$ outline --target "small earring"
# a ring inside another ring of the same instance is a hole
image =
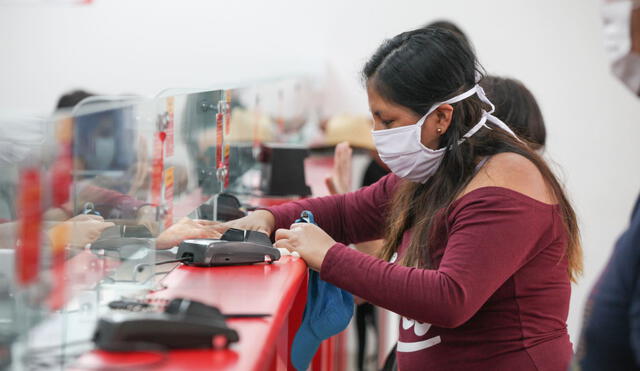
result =
[[[438,134],[441,134],[442,130],[441,128],[437,128],[436,130]]]

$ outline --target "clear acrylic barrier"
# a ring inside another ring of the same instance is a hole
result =
[[[186,161],[190,168],[195,165],[198,185],[202,192],[203,199],[207,199],[220,193],[230,193],[240,197],[264,194],[261,178],[265,165],[261,150],[265,144],[285,143],[311,147],[321,138],[318,114],[319,110],[317,81],[310,77],[296,77],[221,90],[191,89],[170,89],[163,91],[159,99],[174,97],[176,110],[174,117],[177,130],[175,135],[176,161],[186,160],[181,154],[187,154]],[[173,219],[185,216],[184,208],[177,208]]]
[[[0,366],[8,364],[16,353],[12,348],[24,349],[29,339],[29,331],[40,323],[50,312],[49,305],[50,293],[54,284],[53,275],[50,269],[55,258],[49,233],[55,225],[42,218],[42,210],[50,201],[52,192],[45,186],[48,182],[47,175],[48,164],[46,160],[47,140],[52,134],[51,120],[47,118],[0,112],[0,323]]]
[[[134,97],[92,97],[80,103],[70,112],[59,113],[52,118],[34,120],[34,142],[27,142],[25,118],[14,120],[14,137],[0,129],[0,142],[12,144],[0,148],[0,170],[4,175],[0,181],[0,324],[0,347],[5,338],[18,340],[13,345],[13,369],[64,369],[81,353],[91,348],[90,338],[99,317],[109,311],[108,303],[122,298],[144,299],[148,291],[162,289],[161,278],[178,264],[155,266],[159,262],[173,259],[175,250],[156,250],[156,236],[183,217],[222,220],[235,216],[253,206],[246,203],[249,196],[263,195],[261,180],[265,168],[263,148],[266,143],[310,144],[317,137],[318,123],[313,79],[294,78],[230,89],[167,91],[153,99]],[[238,196],[242,205],[237,210],[221,210],[218,200],[222,193]],[[29,285],[17,285],[15,281],[24,271],[24,266],[36,271]],[[36,256],[27,256],[27,264],[16,255],[16,247],[26,244]],[[34,193],[39,197],[34,210],[25,209]],[[26,155],[3,162],[5,152]],[[13,147],[30,149],[22,152]]]

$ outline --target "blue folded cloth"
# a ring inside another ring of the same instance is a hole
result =
[[[318,272],[310,270],[309,275],[307,301],[302,323],[294,338],[291,351],[291,360],[294,367],[299,371],[306,370],[322,341],[343,331],[348,325],[353,314],[354,302],[351,294],[335,286],[320,279]]]
[[[320,279],[320,273],[310,270],[309,274],[307,300],[302,322],[294,338],[291,351],[291,360],[293,365],[298,371],[302,371],[307,369],[322,341],[343,331],[348,325],[353,314],[354,306],[353,295],[335,286]],[[312,213],[305,210],[296,222],[309,222],[315,224]]]

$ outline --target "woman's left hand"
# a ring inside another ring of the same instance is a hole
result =
[[[280,248],[285,248],[292,252],[297,252],[310,268],[319,271],[325,256],[328,251],[336,242],[329,235],[316,225],[308,223],[293,223],[289,229],[277,229],[275,236],[275,247]]]

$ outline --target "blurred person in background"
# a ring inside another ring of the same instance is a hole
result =
[[[593,288],[585,305],[583,325],[572,369],[577,371],[614,370],[640,370],[640,197],[632,210],[629,226],[618,239],[610,259]],[[640,2],[625,0],[604,0],[602,6],[602,12],[604,23],[605,46],[613,73],[634,95],[640,95]]]
[[[490,75],[483,79],[480,83],[488,97],[496,107],[493,115],[497,117],[504,122],[522,139],[526,140],[531,148],[538,151],[542,151],[546,143],[546,128],[543,116],[537,101],[529,89],[520,81],[516,79],[499,77]]]

